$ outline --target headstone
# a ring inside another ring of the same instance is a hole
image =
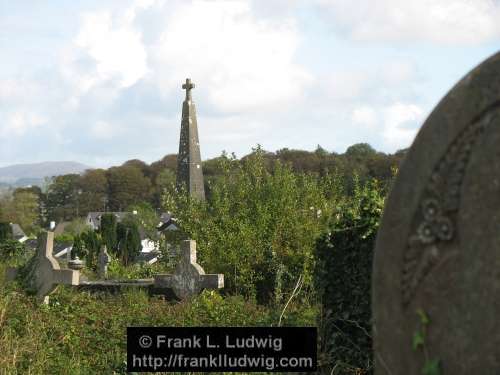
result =
[[[108,266],[111,260],[111,259],[107,251],[107,249],[106,245],[105,245],[101,247],[98,258],[98,273],[100,278],[106,278],[107,276]]]
[[[375,374],[423,374],[500,374],[500,122],[500,54],[496,54],[477,67],[460,81],[437,106],[427,119],[405,158],[386,204],[375,251],[372,295]]]
[[[203,269],[196,261],[196,241],[190,240],[182,241],[181,252],[181,258],[177,267],[172,275],[166,274],[161,274],[154,277],[156,287],[161,287],[171,288],[179,299],[184,299],[197,294],[203,289],[219,289],[224,287],[224,274],[205,274]]]
[[[42,300],[47,301],[46,297],[56,289],[59,284],[74,285],[78,285],[80,276],[78,271],[66,269],[61,269],[58,263],[53,256],[53,248],[54,232],[43,232],[38,239],[38,244],[37,253],[29,264],[25,277],[26,283],[28,288],[36,291],[37,297]],[[12,278],[17,272],[11,268],[8,273],[8,277]]]

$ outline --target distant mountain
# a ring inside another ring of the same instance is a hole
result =
[[[58,161],[56,162],[45,162],[29,164],[20,164],[3,167],[0,167],[0,184],[3,183],[16,186],[40,185],[46,177],[50,177],[73,173],[81,173],[88,169],[91,169],[91,167],[75,162]]]

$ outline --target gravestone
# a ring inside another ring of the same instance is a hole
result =
[[[111,259],[107,251],[107,249],[106,245],[103,245],[100,250],[98,257],[98,273],[100,278],[105,278],[107,277],[107,273],[109,262],[110,264]]]
[[[386,204],[375,250],[372,296],[375,374],[422,374],[425,368],[428,374],[500,374],[500,54],[496,54],[469,73],[449,92],[428,117],[405,158]]]
[[[196,242],[192,240],[184,240],[181,246],[181,258],[177,267],[172,275],[168,274],[159,274],[154,277],[155,287],[171,288],[177,297],[181,299],[187,298],[196,295],[203,289],[216,289],[223,288],[224,284],[224,274],[205,274],[203,269],[196,261]]]
[[[53,256],[53,248],[54,232],[44,232],[38,236],[38,245],[36,254],[29,263],[24,278],[27,287],[31,290],[35,291],[38,298],[46,302],[48,301],[48,295],[54,291],[59,284],[74,285],[79,285],[80,276],[78,271],[67,269],[61,269],[57,261]],[[18,271],[12,268],[7,271],[7,278],[12,279],[17,275]]]

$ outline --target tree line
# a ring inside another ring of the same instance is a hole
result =
[[[157,161],[149,164],[137,159],[127,161],[120,166],[115,166],[108,169],[90,169],[81,174],[69,174],[52,177],[43,188],[38,186],[17,188],[0,199],[0,221],[18,223],[27,233],[34,233],[41,228],[46,228],[51,221],[60,222],[67,221],[86,216],[88,212],[99,211],[127,211],[132,205],[146,204],[159,213],[162,209],[162,193],[171,185],[175,183],[177,164],[177,155],[170,154]],[[334,173],[340,176],[347,192],[352,192],[353,188],[351,176],[356,174],[361,182],[376,178],[384,186],[391,178],[404,155],[404,150],[391,154],[378,152],[366,143],[360,143],[349,147],[344,154],[328,152],[319,145],[315,151],[296,150],[285,148],[272,153],[260,150],[266,169],[272,172],[276,161],[289,166],[294,173],[304,173],[319,177]],[[211,187],[214,182],[222,178],[225,172],[221,167],[221,160],[228,157],[225,152],[219,157],[203,161],[203,167],[207,194],[211,195]],[[242,163],[253,155],[254,151],[238,160],[234,158],[236,163]]]

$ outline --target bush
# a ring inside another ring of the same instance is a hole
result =
[[[127,266],[140,252],[142,247],[139,230],[137,224],[132,220],[124,220],[117,224],[117,255],[121,260],[123,265]]]
[[[105,245],[110,252],[115,252],[117,243],[117,222],[115,214],[105,214],[101,216],[100,232],[102,240]]]
[[[14,263],[23,262],[27,254],[26,247],[21,243],[16,240],[9,239],[0,242],[0,261],[7,262],[11,264]]]
[[[0,242],[7,240],[12,238],[12,232],[10,224],[5,222],[0,222]]]
[[[100,249],[102,242],[100,238],[96,232],[92,230],[88,230],[87,232],[82,233],[81,238],[82,243],[77,243],[77,252],[82,254],[86,262],[86,266],[90,269],[95,271],[97,267],[97,260]],[[82,248],[80,246],[83,244]]]
[[[163,201],[165,210],[172,212],[178,220],[178,224],[186,236],[197,241],[199,263],[210,273],[225,273],[225,290],[232,294],[242,294],[248,297],[255,296],[260,303],[276,302],[280,304],[287,300],[286,294],[292,291],[300,274],[305,279],[305,290],[310,290],[312,285],[313,250],[316,237],[326,228],[327,219],[339,196],[331,191],[335,180],[333,176],[319,177],[301,173],[294,173],[289,167],[276,161],[268,170],[262,149],[257,149],[252,155],[241,161],[224,156],[219,159],[219,169],[224,172],[216,181],[210,184],[206,203],[191,199],[184,193],[171,189],[166,192]],[[169,259],[168,254],[162,259]]]
[[[375,240],[383,205],[383,197],[375,180],[360,188],[357,183],[353,198],[345,204],[343,208],[330,225],[330,231],[321,236],[316,245],[315,283],[323,307],[320,321],[322,342],[321,351],[327,354],[325,360],[328,367],[343,365],[344,371],[356,369],[371,371],[372,363],[371,314],[371,279],[373,255]]]

